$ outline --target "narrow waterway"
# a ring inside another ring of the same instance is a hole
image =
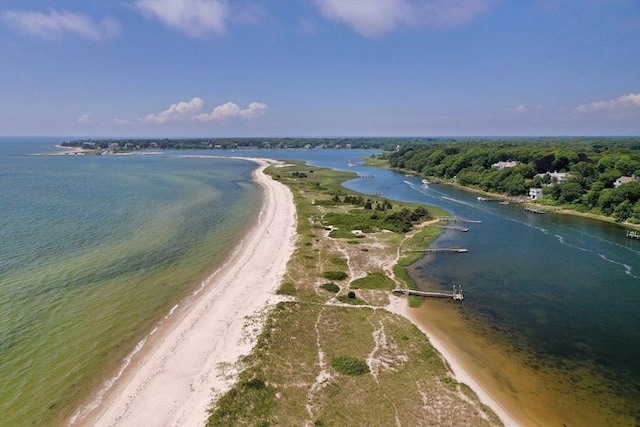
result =
[[[497,382],[495,386],[512,387],[515,395],[537,381],[549,388],[547,396],[538,396],[539,402],[555,402],[557,412],[581,411],[566,418],[556,414],[533,418],[538,420],[573,421],[584,415],[594,416],[606,425],[635,425],[640,418],[640,330],[640,241],[626,238],[624,228],[613,224],[560,214],[538,214],[525,211],[521,205],[478,200],[476,195],[447,185],[431,184],[424,186],[420,179],[388,171],[364,168],[358,173],[375,177],[350,181],[346,187],[365,193],[381,193],[392,199],[430,204],[444,208],[461,220],[472,220],[455,224],[470,231],[446,230],[430,247],[459,247],[468,249],[468,253],[428,255],[411,267],[410,274],[422,290],[450,290],[454,286],[462,286],[466,300],[457,306],[443,302],[426,302],[425,321],[450,321],[450,328],[442,326],[443,334],[454,329],[470,340],[465,345],[469,354],[495,344],[496,360],[476,360],[476,365],[500,375],[501,363],[518,364],[517,375],[522,377],[523,389],[519,389],[518,380]],[[471,335],[484,336],[472,350]]]

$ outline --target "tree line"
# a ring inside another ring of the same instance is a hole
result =
[[[405,146],[392,153],[382,155],[389,163],[391,167],[416,172],[423,176],[455,181],[461,185],[489,192],[517,196],[526,196],[532,187],[544,189],[541,203],[613,217],[618,221],[640,222],[640,181],[633,180],[615,188],[614,183],[622,176],[640,176],[640,138],[551,138],[547,139],[536,139],[461,141]],[[559,182],[553,182],[551,172],[567,173],[566,178]],[[518,162],[515,166],[500,168],[491,165],[507,161]]]
[[[94,139],[72,140],[65,141],[60,144],[65,147],[127,150],[152,149],[189,149],[193,150],[232,149],[270,149],[274,148],[289,149],[333,149],[338,148],[343,149],[347,148],[356,149],[374,149],[386,151],[392,151],[399,145],[426,143],[429,139],[404,138],[344,137],[346,138],[173,138],[169,139],[129,138]]]

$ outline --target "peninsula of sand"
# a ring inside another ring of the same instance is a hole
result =
[[[234,369],[241,357],[252,350],[261,322],[249,322],[267,307],[276,302],[275,292],[280,283],[293,249],[296,229],[296,212],[291,191],[284,185],[271,179],[262,172],[269,165],[266,160],[247,159],[258,163],[259,167],[254,172],[254,181],[263,188],[263,204],[257,222],[238,246],[225,265],[209,277],[201,290],[148,336],[141,347],[126,363],[119,375],[106,383],[102,390],[70,420],[69,425],[111,426],[174,425],[194,426],[206,424],[208,406],[214,398],[232,386],[235,378]]]
[[[272,179],[262,172],[273,161],[248,159],[259,164],[254,173],[253,179],[263,189],[263,203],[257,222],[230,255],[227,263],[209,277],[202,288],[184,301],[141,342],[138,347],[123,364],[119,373],[105,383],[102,389],[69,420],[68,424],[75,426],[160,426],[169,425],[191,426],[206,425],[209,405],[233,386],[242,367],[239,363],[243,356],[251,352],[264,324],[264,310],[279,301],[276,291],[285,275],[288,262],[295,248],[297,216],[292,192],[286,185]],[[417,325],[449,363],[457,379],[466,383],[476,392],[482,402],[493,410],[505,425],[514,426],[519,423],[457,362],[453,354],[411,314],[405,299],[395,298],[386,309],[400,315]]]

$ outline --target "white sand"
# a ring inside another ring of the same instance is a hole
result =
[[[242,356],[250,353],[264,321],[252,319],[249,323],[246,316],[254,316],[278,299],[274,294],[284,275],[288,261],[293,251],[296,228],[296,213],[292,193],[287,187],[265,175],[263,171],[268,162],[247,158],[260,164],[253,178],[264,188],[264,203],[258,222],[245,238],[227,264],[208,279],[204,287],[173,320],[166,321],[147,340],[142,350],[132,356],[132,360],[102,398],[84,410],[89,414],[78,413],[74,424],[97,426],[203,426],[207,418],[207,409],[213,398],[230,388],[236,379],[236,369],[229,376],[228,364],[235,364]],[[250,330],[247,336],[247,322]]]
[[[449,365],[453,373],[456,380],[469,386],[478,396],[481,402],[493,410],[496,414],[507,427],[516,427],[520,425],[503,406],[499,404],[483,386],[473,378],[473,375],[460,364],[455,356],[437,337],[421,324],[415,320],[411,314],[411,310],[405,298],[390,298],[390,303],[386,308],[390,311],[407,319],[419,328],[428,338],[431,345],[439,352]]]

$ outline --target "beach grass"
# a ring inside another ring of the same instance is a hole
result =
[[[280,292],[294,299],[281,303],[269,314],[254,351],[243,359],[240,379],[232,389],[213,404],[210,410],[209,426],[232,425],[381,425],[502,425],[496,415],[481,404],[476,395],[456,382],[442,359],[419,329],[409,321],[384,309],[389,302],[391,288],[412,286],[403,268],[417,259],[415,254],[399,250],[428,244],[442,230],[418,223],[406,234],[373,226],[354,234],[352,229],[373,212],[353,213],[366,208],[333,199],[353,194],[339,185],[354,174],[311,167],[298,163],[285,166],[267,168],[266,173],[290,187],[294,195],[298,218],[296,248],[290,259]],[[330,236],[337,224],[349,229],[350,239]],[[392,211],[413,210],[419,205],[394,203]],[[350,287],[345,280],[352,280]]]

